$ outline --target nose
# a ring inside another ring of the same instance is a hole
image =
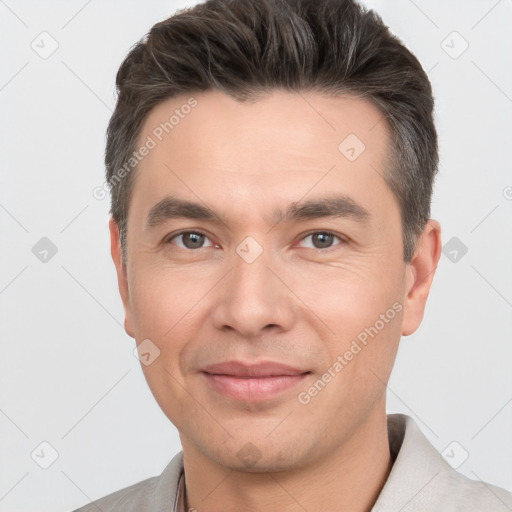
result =
[[[290,277],[286,271],[275,261],[270,261],[270,258],[264,250],[254,261],[247,260],[237,254],[234,255],[232,269],[217,287],[213,312],[213,321],[216,328],[224,331],[231,330],[236,331],[239,335],[250,339],[262,334],[264,330],[286,331],[292,328],[296,314],[296,306],[293,293],[287,285]]]

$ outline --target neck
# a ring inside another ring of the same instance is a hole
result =
[[[263,512],[279,510],[285,512],[304,510],[311,512],[329,510],[349,510],[353,512],[369,512],[374,504],[387,479],[392,466],[387,430],[386,411],[374,411],[374,417],[370,417],[344,445],[330,451],[313,463],[294,470],[269,473],[243,472],[219,465],[195,449],[182,438],[186,489],[186,510],[196,510],[200,512],[233,512],[241,510]]]

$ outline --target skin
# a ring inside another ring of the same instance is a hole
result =
[[[138,343],[149,338],[161,352],[149,366],[141,365],[148,383],[163,412],[178,429],[183,447],[187,504],[199,511],[307,511],[333,510],[370,511],[392,467],[387,436],[385,392],[401,336],[413,333],[419,326],[441,250],[440,225],[431,219],[419,237],[414,258],[408,264],[403,261],[402,228],[399,204],[382,177],[388,152],[389,128],[376,107],[364,100],[348,96],[330,98],[317,93],[299,94],[276,90],[253,103],[239,103],[217,90],[194,95],[199,104],[139,163],[128,216],[127,263],[122,263],[117,224],[110,220],[112,252],[125,311],[125,330]],[[205,365],[229,360],[281,362],[311,372],[299,386],[262,402],[235,401],[210,389],[201,370]],[[268,213],[294,202],[327,196],[338,191],[366,209],[370,216],[363,221],[348,217],[272,222]],[[299,403],[298,392],[307,391],[366,328],[371,326],[397,302],[403,307],[308,404]],[[170,194],[211,207],[224,222],[174,218],[151,228],[145,221],[151,207]],[[140,136],[141,142],[189,98],[183,95],[158,104],[147,118]],[[355,161],[349,161],[337,148],[348,134],[356,134],[367,147]],[[250,235],[264,251],[250,264],[237,253],[237,246]],[[206,234],[202,247],[189,249],[184,236],[169,237],[183,230]],[[238,454],[247,445],[257,448],[250,467]],[[310,235],[327,230],[337,234],[325,245]]]

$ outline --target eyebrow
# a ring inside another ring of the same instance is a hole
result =
[[[347,217],[359,221],[366,221],[370,216],[369,211],[345,195],[332,195],[327,197],[291,203],[284,211],[278,208],[273,211],[270,217],[275,224],[282,222],[310,220],[327,217]],[[152,207],[148,213],[146,220],[146,227],[155,227],[164,223],[169,220],[183,218],[210,221],[219,221],[226,224],[222,217],[210,208],[201,204],[171,196],[167,196]]]

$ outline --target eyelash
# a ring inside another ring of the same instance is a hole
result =
[[[331,231],[327,230],[318,230],[316,231],[310,232],[304,235],[300,240],[301,241],[313,235],[318,234],[322,234],[326,235],[331,236],[340,240],[340,244],[342,245],[347,243],[347,239]],[[209,240],[208,235],[200,231],[192,230],[185,230],[174,234],[166,239],[164,242],[166,244],[171,244],[172,240],[182,235],[187,234],[195,234],[202,235]],[[333,247],[325,248],[308,248],[323,252],[329,252],[337,249],[337,245]],[[197,249],[192,249],[184,248],[179,248],[190,252],[195,251],[206,248],[207,247],[201,247]]]

